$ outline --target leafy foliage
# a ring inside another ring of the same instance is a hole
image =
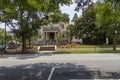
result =
[[[4,41],[5,37],[5,29],[0,28],[0,44],[4,44],[5,43],[5,39]],[[12,40],[13,37],[11,36],[10,35],[7,31],[6,33],[6,40],[8,41]]]
[[[90,6],[85,11],[83,11],[83,14],[82,17],[78,19],[75,23],[76,24],[77,28],[79,30],[79,34],[78,34],[79,36],[81,35],[82,38],[84,36],[85,37],[86,34],[86,37],[88,37],[95,33],[96,29],[95,23],[94,23],[96,19],[96,16],[93,5]],[[81,34],[79,35],[79,34]]]
[[[26,50],[26,41],[27,39],[31,39],[34,36],[38,34],[38,30],[36,29],[39,29],[41,25],[44,25],[49,23],[50,13],[54,13],[59,10],[59,5],[63,5],[63,4],[67,5],[71,4],[72,1],[70,0],[32,0],[34,1],[28,0],[0,0],[1,4],[0,3],[0,8],[1,12],[2,10],[6,11],[0,15],[0,16],[2,19],[0,21],[2,21],[2,20],[7,22],[7,23],[15,33],[18,37],[21,37],[22,43],[22,52],[25,52]],[[68,16],[63,20],[68,20]],[[64,13],[62,17],[67,15],[65,14]]]
[[[75,22],[78,18],[78,16],[76,12],[73,17],[72,22]]]
[[[116,41],[120,40],[119,39],[119,37],[120,33],[119,35],[120,29],[120,13],[119,15],[120,11],[120,5],[119,7],[120,3],[118,0],[105,0],[105,2],[99,2],[95,5],[97,5],[96,9],[97,8],[96,12],[97,10],[97,18],[96,22],[98,26],[99,26],[104,30],[102,30],[106,35],[106,36],[110,37],[113,41],[113,50],[116,50],[116,46],[114,45],[116,45]]]
[[[120,17],[119,12],[120,14],[119,10],[120,10],[119,6],[116,6],[116,12],[115,12],[110,8],[112,7],[110,2],[100,3],[99,2],[95,5],[97,5],[96,10],[97,17],[96,22],[97,25],[103,29],[102,31],[107,34],[105,35],[112,38],[114,38],[115,32],[115,30],[118,30],[118,33],[119,31],[120,20],[119,15]]]
[[[74,35],[75,37],[76,31],[76,26],[72,24],[71,23],[68,27],[69,34],[70,40],[71,41],[73,37]]]
[[[69,19],[70,21],[69,16],[69,15],[65,13],[63,13],[59,10],[58,9],[55,13],[50,16],[52,20],[50,20],[54,23],[63,22],[69,23]]]
[[[80,9],[84,10],[85,9],[94,2],[92,1],[94,0],[75,0],[75,2],[77,5],[75,9],[77,11],[81,10]]]

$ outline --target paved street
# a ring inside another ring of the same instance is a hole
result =
[[[111,53],[93,54],[55,54],[49,53],[51,54],[27,54],[9,55],[0,55],[0,80],[76,80],[89,79],[93,80],[94,79],[102,79],[106,80],[109,79],[113,79],[117,80],[120,79],[120,55],[119,53],[115,54]]]

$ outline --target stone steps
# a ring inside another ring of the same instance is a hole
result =
[[[38,49],[40,51],[51,51],[56,50],[56,45],[47,45],[45,46],[39,46]]]

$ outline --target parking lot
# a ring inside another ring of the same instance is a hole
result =
[[[111,54],[107,54],[106,55],[101,54],[89,55],[89,59],[87,54],[80,55],[76,54],[72,55],[69,54],[57,55],[48,54],[44,55],[39,55],[27,54],[25,55],[4,55],[0,56],[0,80],[81,80],[85,79],[86,80],[91,79],[89,80],[98,79],[105,79],[103,80],[112,79],[116,80],[120,79],[120,71],[119,64],[118,64],[120,59],[118,55]],[[106,56],[106,61],[105,59],[103,60],[99,57]],[[93,55],[94,56],[98,57],[96,59],[94,58],[92,59]],[[114,59],[115,58],[108,58],[111,57],[113,56],[115,57],[118,56],[118,57]],[[75,56],[79,57],[79,59],[75,57]],[[113,65],[111,65],[110,67],[111,61]],[[108,57],[107,55],[108,55],[110,56]],[[66,58],[63,58],[64,57]]]
[[[0,67],[0,80],[72,80],[93,79],[116,79],[114,80],[120,79],[120,71],[116,72],[108,72],[97,70],[98,69],[91,70],[85,66],[81,65],[76,65],[68,63],[66,64],[52,64],[40,63],[38,64],[34,64],[34,65],[32,64],[19,66],[9,67]]]

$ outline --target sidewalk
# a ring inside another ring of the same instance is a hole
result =
[[[88,51],[86,50],[90,51],[89,50],[93,52],[94,53],[98,51],[101,51],[104,50],[102,51],[106,50],[112,50],[112,48],[58,48],[54,51],[39,51],[36,49],[32,49],[34,48],[30,49],[27,49],[27,52],[24,54],[35,54],[33,53],[46,54],[53,53],[59,51],[70,51],[75,50],[73,51],[77,50],[76,51],[78,50],[83,51]],[[8,49],[6,50],[6,54],[22,54],[21,50],[22,52],[21,48],[16,48],[18,49]],[[0,54],[4,54],[4,52],[0,52]],[[120,48],[117,48],[117,50],[120,50]],[[100,53],[101,52],[99,52],[99,53]],[[103,53],[104,52],[102,52],[102,53]]]
[[[20,51],[22,51],[21,48],[16,48],[18,49],[8,49],[6,50],[6,54],[24,54]],[[25,54],[37,53],[37,49],[27,49],[27,52]],[[3,53],[5,52],[1,53],[0,54],[5,54]]]

